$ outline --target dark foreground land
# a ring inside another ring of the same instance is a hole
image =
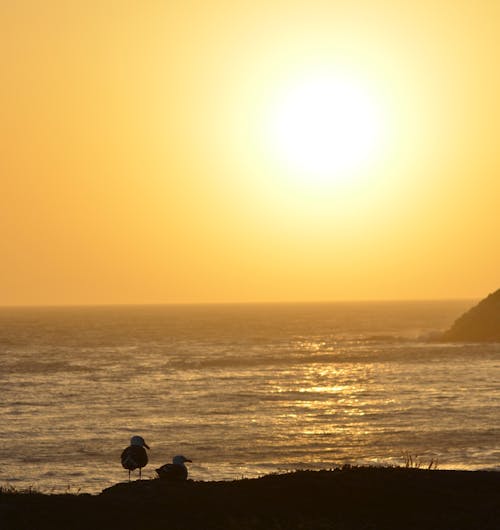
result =
[[[247,479],[230,482],[188,482],[181,484],[169,484],[156,479],[119,484],[98,495],[49,495],[3,490],[0,495],[0,526],[3,530],[18,529],[86,529],[126,530],[131,529],[239,529],[336,529],[340,530],[363,529],[467,529],[500,530],[500,473],[423,470],[402,468],[377,468],[357,467],[326,471],[300,471],[283,475],[271,475],[256,479]]]

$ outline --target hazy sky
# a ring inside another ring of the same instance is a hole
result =
[[[494,0],[251,1],[210,1],[5,0],[0,2],[0,304],[142,303],[482,297],[500,286],[500,2]]]

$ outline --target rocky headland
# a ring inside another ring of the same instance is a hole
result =
[[[442,334],[441,339],[445,341],[460,342],[500,342],[500,289],[498,289],[469,310],[455,321],[451,328]]]

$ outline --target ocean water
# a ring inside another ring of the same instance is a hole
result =
[[[149,463],[142,476],[154,477],[154,469],[180,453],[192,459],[189,476],[197,480],[226,480],[302,468],[329,468],[346,463],[383,465],[404,464],[407,454],[427,465],[434,460],[440,469],[500,469],[500,344],[454,344],[426,343],[421,337],[450,325],[472,301],[430,302],[102,307],[66,308],[0,308],[0,485],[37,488],[43,491],[97,492],[128,477],[118,458],[132,435],[141,434],[150,446]]]

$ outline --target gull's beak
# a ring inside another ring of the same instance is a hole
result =
[[[192,463],[192,460],[188,459],[185,459],[185,462],[189,462]]]
[[[151,448],[144,442],[143,446],[147,449],[149,450]]]

